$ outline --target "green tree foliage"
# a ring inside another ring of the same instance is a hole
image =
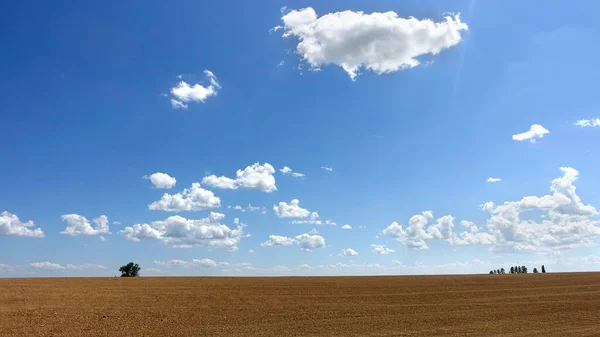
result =
[[[533,272],[534,273],[538,273],[538,269],[534,267]]]
[[[546,273],[545,267],[546,266],[542,265],[541,270],[542,273]]]
[[[521,268],[520,266],[515,267],[517,268],[517,274],[518,274],[522,273]]]
[[[521,268],[521,272],[525,274],[528,272],[527,269],[527,267],[526,266],[522,266]]]
[[[504,268],[501,268],[500,270],[501,274],[505,274],[506,273]]]
[[[135,263],[131,262],[126,265],[122,266],[119,268],[119,272],[121,272],[121,277],[138,277],[140,272],[141,268],[138,264],[133,264]]]
[[[494,274],[494,271],[492,270],[488,273],[490,274]]]
[[[515,272],[515,267],[514,266],[510,268],[510,274],[514,274]]]

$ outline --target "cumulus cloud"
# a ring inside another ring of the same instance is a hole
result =
[[[435,55],[443,50],[456,45],[462,40],[461,32],[469,30],[467,24],[462,22],[458,14],[453,17],[447,16],[443,21],[435,22],[429,19],[420,20],[414,17],[400,18],[394,11],[366,14],[360,11],[347,11],[331,13],[318,17],[314,9],[309,7],[298,10],[293,10],[284,14],[282,18],[283,26],[274,29],[283,29],[283,37],[296,37],[299,41],[295,51],[314,69],[318,70],[322,65],[333,64],[340,66],[354,80],[362,67],[380,75],[418,66],[421,62],[416,58],[428,54]]]
[[[317,235],[313,235],[306,233],[294,237],[296,240],[301,250],[306,251],[311,251],[315,249],[325,247],[325,239],[321,236]]]
[[[157,210],[174,212],[187,211],[195,211],[211,209],[220,207],[221,201],[219,197],[216,197],[212,191],[206,190],[201,187],[200,183],[195,182],[189,189],[184,189],[181,193],[173,194],[164,193],[161,199],[152,203],[148,206],[150,210]]]
[[[488,231],[495,236],[495,250],[550,252],[592,245],[600,233],[597,220],[592,219],[598,213],[594,206],[583,203],[577,194],[574,183],[578,178],[580,172],[570,167],[561,167],[562,176],[553,180],[550,187],[552,193],[540,197],[536,196],[527,196],[518,201],[508,201],[499,205],[489,202],[482,205],[482,209],[491,215],[488,220]],[[521,219],[522,213],[536,211],[545,216],[540,222],[532,219]]]
[[[169,189],[175,186],[176,184],[176,178],[172,177],[165,173],[157,172],[150,175],[147,175],[143,176],[143,180],[144,179],[150,180],[153,185],[157,188],[162,189]]]
[[[435,223],[429,223],[433,218],[433,213],[429,211],[413,216],[406,228],[395,221],[383,230],[382,234],[398,241],[408,248],[417,249],[427,249],[427,240],[441,240],[458,245],[490,245],[493,251],[553,253],[585,246],[591,246],[600,235],[599,221],[593,219],[598,213],[594,206],[583,203],[577,194],[574,183],[580,175],[578,171],[569,167],[562,167],[563,176],[553,180],[550,187],[551,194],[540,196],[526,196],[517,201],[508,201],[497,205],[492,202],[486,202],[480,208],[489,214],[487,221],[487,231],[480,231],[479,227],[470,221],[461,221],[460,226],[467,229],[459,233],[454,232],[454,217],[448,215],[438,218]],[[541,220],[536,220],[536,215]]]
[[[325,239],[321,236],[308,233],[305,233],[292,238],[284,236],[274,235],[270,235],[268,240],[262,243],[261,242],[261,247],[286,246],[297,245],[301,250],[306,251],[311,251],[315,249],[325,247]]]
[[[497,178],[491,177],[487,179],[487,183],[488,182],[492,183],[499,182],[503,179],[499,178]]]
[[[385,247],[387,246],[375,244],[371,244],[370,246],[373,250],[375,252],[379,255],[387,255],[392,253],[396,251],[395,250]]]
[[[295,172],[290,168],[286,166],[285,166],[279,170],[283,175],[289,175],[296,178],[305,177],[305,175],[301,173],[297,172]]]
[[[328,172],[332,172],[333,170],[333,168],[331,167],[327,167],[323,166],[320,168]]]
[[[234,223],[238,226],[232,229],[220,222],[225,216],[220,213],[210,212],[209,217],[200,219],[189,219],[179,216],[172,216],[160,221],[155,221],[151,223],[142,223],[127,227],[120,231],[120,234],[130,241],[151,240],[156,240],[171,246],[184,248],[196,246],[201,246],[211,248],[225,248],[231,250],[236,250],[241,239],[245,236],[243,228],[245,227],[238,219],[234,219]]]
[[[269,239],[266,241],[260,244],[261,247],[282,246],[288,246],[293,245],[297,243],[295,239],[284,236],[274,235],[269,235]]]
[[[360,255],[353,249],[349,248],[345,249],[342,249],[338,255],[339,256],[356,256]]]
[[[43,231],[39,228],[35,228],[36,226],[33,221],[23,222],[19,220],[18,216],[7,211],[3,211],[0,215],[0,235],[13,236],[32,237],[41,238],[45,236]]]
[[[594,119],[586,119],[578,120],[575,124],[576,126],[583,127],[596,127],[600,126],[600,118],[596,118]]]
[[[240,188],[245,189],[255,189],[260,191],[269,193],[277,190],[275,178],[273,175],[276,171],[268,162],[263,165],[256,163],[254,165],[248,166],[243,170],[237,170],[236,174],[236,178],[230,178],[223,176],[210,175],[203,178],[202,183],[214,188],[235,190]]]
[[[169,268],[172,267],[180,267],[191,268],[195,267],[206,268],[214,268],[220,266],[226,266],[229,264],[226,262],[217,262],[211,259],[205,258],[201,259],[193,259],[189,261],[180,260],[158,261],[154,261],[155,264]]]
[[[294,199],[288,204],[285,202],[279,202],[279,204],[274,206],[273,210],[279,218],[306,218],[310,216],[313,220],[319,219],[318,213],[314,212],[312,214],[309,210],[299,207],[299,199]]]
[[[62,220],[67,223],[66,229],[60,233],[73,236],[78,236],[82,235],[87,236],[103,234],[111,234],[108,223],[109,223],[107,216],[103,215],[91,221],[95,224],[94,228],[87,219],[83,216],[76,214],[66,214],[61,216]]]
[[[210,70],[205,70],[204,73],[210,84],[205,86],[199,83],[192,85],[182,80],[174,87],[169,91],[173,97],[170,101],[173,108],[178,109],[188,109],[188,102],[199,102],[204,103],[207,98],[214,96],[216,96],[221,87],[218,82],[216,77]]]
[[[352,228],[350,225],[346,224],[340,227],[342,230],[351,230]]]
[[[549,134],[549,131],[541,125],[537,124],[533,124],[535,125],[531,125],[530,129],[528,131],[518,134],[513,135],[512,138],[513,140],[520,141],[528,140],[533,143],[535,143],[537,139],[540,139],[544,137],[544,135]]]

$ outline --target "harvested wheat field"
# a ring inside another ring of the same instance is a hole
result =
[[[555,274],[449,276],[329,277],[237,278],[92,278],[0,279],[0,336],[289,336],[600,336],[600,273],[565,273]]]

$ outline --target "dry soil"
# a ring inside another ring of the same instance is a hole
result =
[[[298,336],[588,336],[600,336],[600,273],[556,273],[519,275],[434,276],[230,278],[64,278],[42,279],[0,279],[0,336]]]

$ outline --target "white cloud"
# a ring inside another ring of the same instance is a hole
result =
[[[255,189],[269,193],[277,190],[275,178],[273,175],[276,171],[268,162],[263,165],[256,163],[254,165],[248,166],[243,170],[237,170],[235,179],[230,178],[223,176],[218,177],[215,175],[211,175],[204,177],[202,182],[207,185],[215,188],[224,189],[233,189],[233,190],[241,188],[246,189]]]
[[[442,22],[435,22],[429,19],[420,20],[413,17],[401,18],[394,12],[366,14],[362,12],[347,11],[331,13],[318,17],[312,7],[287,12],[282,18],[284,25],[275,29],[283,29],[283,37],[296,37],[299,41],[295,51],[314,69],[318,70],[322,65],[335,64],[343,68],[353,81],[362,67],[378,74],[389,73],[408,68],[417,67],[420,63],[417,57],[428,54],[435,55],[441,51],[457,44],[462,40],[461,31],[468,31],[468,26],[460,20],[459,15],[445,17]]]
[[[373,244],[371,244],[370,247],[373,248],[373,251],[380,255],[387,255],[391,253],[395,252],[395,250],[388,248],[383,245]]]
[[[206,190],[201,187],[200,183],[195,182],[189,189],[184,189],[181,193],[173,194],[164,193],[160,200],[152,203],[148,206],[150,210],[158,210],[174,212],[187,211],[194,211],[211,209],[220,207],[221,201],[219,197],[216,197],[212,191]]]
[[[345,249],[342,249],[338,255],[339,256],[356,256],[360,255],[353,249],[349,248]]]
[[[489,177],[487,180],[487,182],[493,183],[498,182],[499,182],[503,179],[499,178]]]
[[[333,168],[331,167],[327,167],[323,166],[320,168],[328,172],[332,172],[333,170]]]
[[[564,175],[553,180],[550,187],[552,193],[541,197],[533,196],[527,196],[518,201],[508,201],[499,205],[489,202],[482,205],[482,209],[490,214],[488,221],[488,231],[494,235],[496,240],[494,249],[498,251],[531,251],[548,253],[585,246],[593,245],[595,240],[600,236],[598,221],[592,218],[599,213],[593,206],[584,204],[576,193],[574,182],[578,179],[579,171],[569,167],[560,167]],[[534,210],[539,212],[546,217],[538,222],[532,219],[526,220],[521,219],[521,213]]]
[[[301,250],[306,251],[310,251],[319,248],[325,247],[325,240],[322,236],[316,235],[312,235],[305,233],[295,237],[296,240]]]
[[[311,214],[309,210],[299,207],[299,199],[294,199],[288,204],[285,202],[279,202],[279,204],[274,206],[273,209],[276,215],[280,218],[306,218],[310,216],[312,221],[318,219],[318,213],[314,212]],[[313,220],[313,216],[315,217]]]
[[[102,236],[101,236],[98,238],[102,241],[108,241],[108,239],[106,237]]]
[[[73,236],[78,236],[83,235],[88,236],[102,234],[112,234],[109,230],[108,219],[105,215],[99,217],[92,220],[96,226],[92,227],[88,220],[83,216],[76,214],[66,214],[61,216],[62,220],[67,223],[66,229],[60,233]]]
[[[351,230],[352,228],[350,225],[346,224],[340,227],[342,230]]]
[[[574,184],[580,172],[570,167],[562,167],[563,176],[553,180],[550,188],[551,194],[540,196],[526,196],[517,201],[508,201],[497,205],[492,202],[485,202],[480,209],[490,214],[487,223],[487,231],[480,231],[477,225],[469,221],[460,221],[461,227],[468,229],[460,233],[454,233],[454,218],[449,215],[438,218],[434,224],[428,224],[433,218],[433,212],[427,211],[412,217],[407,228],[394,221],[381,233],[400,242],[409,249],[428,249],[426,240],[443,240],[451,244],[462,245],[490,245],[492,250],[497,251],[553,253],[585,246],[592,246],[600,236],[599,222],[593,218],[599,213],[593,206],[584,204],[576,193]],[[525,220],[520,217],[526,212]],[[541,219],[536,221],[536,216]]]
[[[172,267],[180,267],[191,268],[195,267],[206,268],[215,268],[221,266],[226,266],[229,264],[225,262],[217,262],[211,259],[205,258],[201,259],[193,259],[189,261],[178,260],[160,261],[154,261],[155,264],[169,268]]]
[[[210,70],[205,70],[204,73],[211,84],[205,86],[199,83],[191,85],[182,80],[174,87],[170,91],[174,98],[171,98],[171,104],[174,109],[188,109],[188,102],[200,102],[204,103],[206,99],[212,96],[216,96],[221,87],[218,82],[216,77]]]
[[[261,247],[282,246],[288,246],[298,243],[293,238],[285,237],[286,236],[273,235],[269,235],[269,239],[261,244],[260,243]]]
[[[12,236],[33,237],[41,238],[45,236],[41,228],[33,228],[36,226],[33,221],[29,221],[25,222],[20,221],[17,215],[10,213],[4,210],[0,215],[0,235]]]
[[[310,251],[319,248],[325,247],[325,240],[322,236],[309,234],[310,233],[305,233],[292,238],[284,236],[274,235],[269,235],[269,239],[261,244],[261,247],[281,246],[285,246],[298,245],[302,251]]]
[[[248,253],[252,253],[256,252],[252,249],[248,250]]]
[[[48,261],[42,262],[35,262],[30,264],[29,266],[36,269],[53,270],[71,270],[94,269],[106,269],[106,267],[102,265],[94,264],[87,264],[75,265],[73,264],[61,265],[57,263],[53,263]]]
[[[243,212],[259,212],[263,214],[265,214],[267,210],[265,209],[267,208],[263,207],[254,206],[250,204],[249,204],[245,207],[239,205],[231,206],[227,206],[228,209],[231,209]]]
[[[295,172],[290,168],[286,166],[285,166],[279,170],[283,175],[290,175],[293,177],[299,178],[301,177],[305,177],[305,175],[301,173],[297,172]]]
[[[600,126],[600,118],[596,118],[594,119],[584,119],[580,120],[575,123],[576,126],[585,127],[596,127]]]
[[[169,189],[175,186],[176,184],[176,178],[172,177],[165,173],[157,172],[150,175],[147,175],[143,176],[143,179],[147,179],[151,181],[151,182],[156,188],[163,189]]]
[[[230,250],[236,250],[240,241],[244,236],[244,226],[236,218],[234,222],[237,226],[233,230],[220,222],[225,216],[219,213],[211,212],[209,217],[195,220],[193,219],[187,219],[180,216],[173,216],[161,221],[155,221],[149,224],[143,223],[125,228],[119,232],[127,239],[131,241],[150,240],[157,240],[167,245],[184,248],[195,246],[201,246],[211,248],[226,248]]]
[[[535,125],[531,125],[530,129],[528,131],[518,134],[513,135],[512,138],[513,140],[520,141],[528,140],[533,143],[535,143],[536,139],[540,139],[544,137],[544,135],[549,134],[548,130],[542,126],[538,124],[533,124]]]

